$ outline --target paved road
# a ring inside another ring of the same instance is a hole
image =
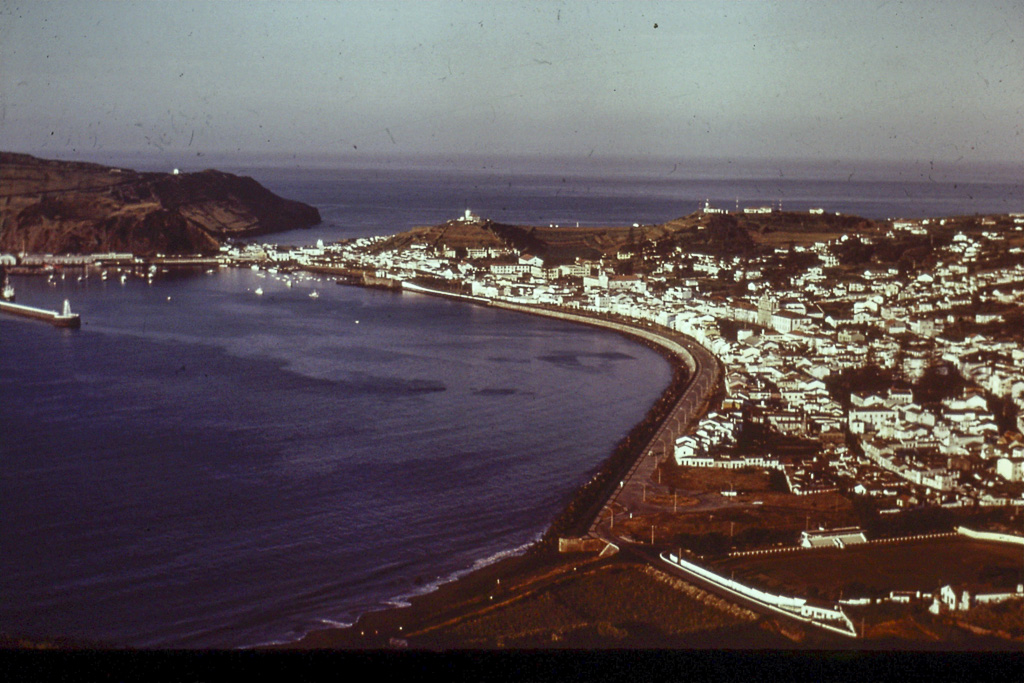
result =
[[[659,331],[643,330],[648,333],[645,337],[681,356],[691,372],[687,385],[661,426],[646,446],[620,486],[606,503],[602,512],[591,526],[591,534],[617,542],[617,538],[610,524],[604,522],[614,509],[617,513],[643,510],[645,498],[653,493],[667,493],[667,486],[656,485],[652,478],[658,464],[674,456],[674,446],[676,438],[684,433],[691,423],[701,416],[709,399],[715,391],[720,375],[720,364],[713,355],[693,340],[679,334]]]

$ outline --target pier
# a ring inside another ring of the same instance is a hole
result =
[[[65,300],[63,309],[61,312],[27,306],[8,302],[0,301],[0,311],[9,314],[46,321],[55,326],[69,328],[80,328],[81,322],[79,314],[71,312],[69,301]]]

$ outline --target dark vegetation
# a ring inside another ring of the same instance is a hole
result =
[[[43,160],[24,154],[0,153],[0,200],[0,251],[62,254],[69,253],[130,252],[138,255],[215,253],[223,240],[311,226],[320,222],[319,212],[313,207],[277,196],[252,179],[212,170],[195,173],[142,173],[95,164]]]
[[[856,235],[834,245],[834,252],[842,266],[855,267],[868,266],[872,264],[898,267],[902,275],[908,275],[931,269],[937,264],[938,258],[937,252],[951,243],[954,231],[950,230],[932,230],[926,235],[901,234],[895,237],[876,237],[867,242]]]
[[[957,617],[958,621],[1001,638],[1011,638],[1017,640],[1024,638],[1024,610],[1018,599],[999,603],[979,605],[975,607],[968,612]]]
[[[890,387],[912,387],[915,402],[922,405],[934,405],[946,399],[960,396],[969,384],[949,362],[939,361],[929,366],[918,381],[911,383],[906,381],[897,371],[873,365],[867,365],[860,368],[844,370],[828,377],[825,382],[832,397],[846,409],[850,407],[850,396],[852,392],[872,392],[883,396]]]
[[[942,336],[953,341],[962,341],[968,336],[979,334],[998,341],[1011,341],[1024,342],[1024,309],[1016,306],[1007,306],[1001,313],[1001,319],[983,323],[979,323],[975,321],[973,309],[965,315],[960,315],[954,323],[944,328]]]

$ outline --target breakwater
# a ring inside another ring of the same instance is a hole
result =
[[[80,328],[81,322],[79,314],[71,312],[69,302],[65,299],[63,312],[44,309],[7,302],[0,302],[0,312],[27,318],[41,320],[58,327],[71,328]]]
[[[333,276],[337,284],[373,288],[393,290],[397,291],[402,289],[402,282],[389,277],[365,270],[331,266],[302,266],[302,269],[312,273]]]

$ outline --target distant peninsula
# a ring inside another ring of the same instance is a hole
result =
[[[7,252],[74,254],[127,251],[136,255],[215,253],[224,240],[309,227],[322,222],[317,208],[280,197],[250,178],[214,170],[191,173],[140,172],[91,163],[42,159],[24,154],[0,152],[0,250]]]

